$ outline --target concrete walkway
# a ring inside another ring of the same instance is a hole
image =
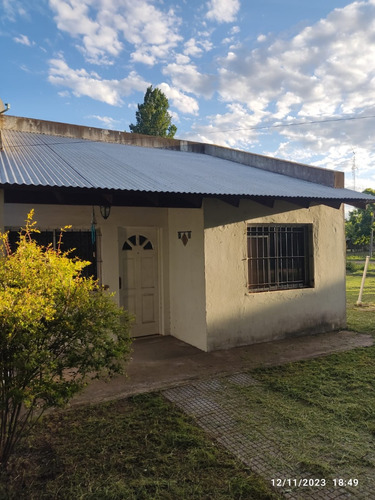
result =
[[[72,402],[72,406],[122,398],[139,393],[156,391],[217,375],[224,375],[248,371],[260,366],[270,366],[283,364],[293,361],[321,356],[336,352],[340,352],[359,347],[369,346],[373,344],[373,338],[369,335],[344,331],[300,337],[206,353],[171,336],[160,336],[141,338],[134,341],[132,358],[127,367],[127,376],[117,376],[108,383],[101,381],[94,381],[78,396]]]

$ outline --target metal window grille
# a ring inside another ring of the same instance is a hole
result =
[[[309,225],[297,225],[287,226],[269,225],[265,226],[251,225],[247,229],[248,275],[248,288],[253,291],[261,291],[300,288],[310,286],[309,239]]]
[[[69,255],[73,257],[78,257],[83,260],[91,262],[91,263],[82,270],[82,275],[86,277],[92,276],[95,280],[97,277],[97,267],[96,244],[92,242],[92,238],[91,231],[68,231],[64,232],[62,240],[63,242],[61,249],[66,250],[74,249]]]
[[[82,230],[74,231],[64,231],[62,242],[63,241],[61,249],[63,251],[73,249],[69,255],[72,258],[76,256],[83,260],[90,262],[90,265],[86,266],[82,271],[82,275],[86,277],[93,276],[95,280],[97,277],[97,268],[96,245],[92,243],[91,232]],[[37,233],[33,233],[33,238],[39,245],[46,246],[51,245],[56,248],[60,233],[60,230],[48,230]],[[13,230],[11,229],[8,234],[9,241],[11,249],[15,249],[19,234],[19,230]]]

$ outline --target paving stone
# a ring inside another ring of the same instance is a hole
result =
[[[250,376],[249,374],[245,373],[238,373],[227,377],[227,381],[238,385],[244,387],[256,385],[260,385],[261,383],[257,380]]]
[[[169,389],[164,391],[163,393],[166,398],[173,402],[177,403],[186,400],[194,399],[197,395],[197,390],[194,386],[190,385],[183,385],[185,386]]]
[[[212,401],[204,397],[200,396],[201,397],[197,397],[193,403],[191,401],[182,403],[183,406],[188,407],[188,412],[192,415],[198,418],[202,416],[208,416],[211,421],[215,421],[215,415],[216,413],[220,414],[220,406]]]

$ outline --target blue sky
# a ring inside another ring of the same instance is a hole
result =
[[[135,111],[149,85],[161,88],[168,98],[178,138],[208,142],[345,171],[347,187],[362,190],[368,187],[375,189],[375,0],[353,2],[341,0],[175,0],[1,0],[0,35],[1,61],[0,98],[12,106],[8,114],[127,131],[130,123],[135,123]]]

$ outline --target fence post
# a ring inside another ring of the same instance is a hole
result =
[[[363,274],[358,299],[356,303],[357,306],[361,306],[362,304],[362,297],[365,281],[366,276],[369,262],[370,256],[366,256],[366,259]]]

